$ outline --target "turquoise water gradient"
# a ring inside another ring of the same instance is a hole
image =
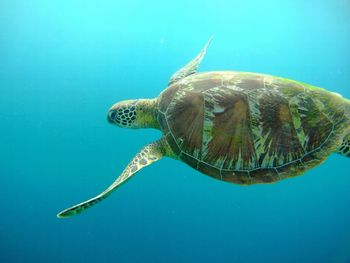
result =
[[[350,2],[346,0],[297,0],[169,1],[113,0],[86,1],[2,0],[0,4],[0,194],[1,201],[0,230],[0,263],[35,262],[92,262],[159,263],[198,262],[247,263],[255,262],[312,263],[350,263],[350,159],[333,154],[327,162],[300,177],[269,185],[242,186],[221,182],[200,174],[183,163],[165,159],[145,169],[103,202],[80,216],[64,220],[56,219],[56,212],[98,194],[114,180],[140,148],[161,136],[160,131],[119,129],[106,122],[107,109],[116,102],[125,99],[155,97],[165,88],[169,77],[197,54],[212,34],[214,39],[202,64],[200,71],[221,70],[238,70],[266,73],[291,78],[329,89],[350,98]]]

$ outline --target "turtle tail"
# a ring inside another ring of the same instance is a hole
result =
[[[337,150],[337,154],[338,153],[344,156],[349,157],[350,157],[350,134],[347,134],[343,139],[343,141],[341,145]]]

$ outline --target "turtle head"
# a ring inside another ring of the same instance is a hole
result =
[[[139,99],[137,100],[127,100],[119,102],[115,104],[109,109],[107,118],[109,122],[123,128],[158,128],[159,126],[157,119],[157,112],[156,107],[157,103],[157,99]]]

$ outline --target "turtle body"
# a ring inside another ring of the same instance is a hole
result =
[[[167,88],[157,98],[121,101],[112,106],[108,112],[108,121],[117,126],[127,128],[153,128],[161,130],[163,134],[162,138],[146,146],[138,152],[114,182],[104,191],[95,197],[64,210],[57,215],[61,218],[76,215],[106,198],[122,184],[143,168],[164,157],[168,157],[182,161],[199,171],[216,179],[233,183],[247,185],[273,182],[302,174],[311,168],[323,162],[333,151],[350,158],[350,101],[335,93],[299,82],[263,74],[229,71],[197,73],[198,67],[207,50],[210,40],[201,52],[190,62],[171,76]]]
[[[325,160],[328,155],[335,151],[343,141],[344,133],[348,127],[344,120],[347,103],[338,95],[298,82],[262,74],[238,72],[210,72],[189,76],[173,84],[160,95],[158,107],[158,120],[169,145],[178,158],[201,172],[221,180],[242,184],[268,183],[300,174]]]

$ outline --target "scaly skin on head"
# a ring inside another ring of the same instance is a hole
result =
[[[111,107],[108,113],[107,117],[109,122],[116,125],[120,127],[131,128],[150,128],[161,129],[157,120],[157,98],[153,99],[146,99],[128,100],[117,103]]]

